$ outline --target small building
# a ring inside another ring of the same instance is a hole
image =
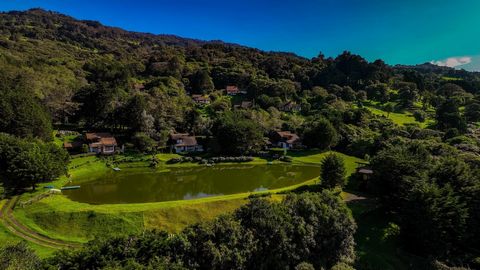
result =
[[[303,146],[300,137],[296,134],[289,131],[275,131],[270,134],[270,140],[272,144],[272,146],[287,149],[298,149],[303,148]]]
[[[227,86],[225,90],[226,90],[226,94],[230,96],[233,96],[241,94],[245,94],[248,92],[239,89],[238,87],[233,85],[228,85],[230,86]]]
[[[363,180],[368,180],[373,173],[373,170],[367,167],[360,167],[356,169],[357,173],[361,175],[362,175]]]
[[[174,153],[193,152],[203,152],[203,146],[199,144],[198,144],[197,140],[195,136],[191,136],[187,133],[172,133],[174,134],[170,134],[169,143],[174,151],[176,152]]]
[[[193,97],[192,98],[195,103],[204,105],[209,104],[210,104],[211,101],[210,98],[211,97],[195,94],[191,96]]]
[[[92,152],[102,154],[114,154],[116,150],[117,146],[117,143],[115,137],[114,137],[109,133],[86,133],[85,135],[85,139],[88,144],[89,153],[90,152]]]
[[[359,187],[360,190],[367,190],[369,187],[369,181],[374,172],[373,171],[372,169],[366,166],[361,166],[356,169],[356,174],[360,176],[361,177]]]
[[[226,94],[230,96],[234,96],[239,94],[240,92],[239,88],[236,86],[230,85],[226,87]]]

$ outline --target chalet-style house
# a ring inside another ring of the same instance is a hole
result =
[[[172,133],[171,135],[170,133],[169,143],[174,151],[176,152],[174,153],[193,152],[203,152],[203,146],[197,143],[197,140],[195,136],[191,136],[187,133]]]
[[[90,152],[92,152],[102,154],[114,154],[117,149],[117,143],[115,137],[114,137],[109,133],[86,133],[85,135],[85,139],[88,144],[89,153]]]
[[[200,95],[196,94],[192,95],[192,97],[193,101],[197,104],[206,105],[206,104],[210,104],[211,101],[209,97],[207,96]]]
[[[230,96],[233,96],[241,94],[246,94],[246,91],[244,91],[240,90],[237,86],[232,85],[228,85],[230,86],[227,86],[225,90],[226,90],[226,94]]]
[[[296,134],[289,131],[275,131],[270,134],[270,140],[272,144],[272,146],[287,149],[299,149],[303,148],[303,146],[300,137]]]
[[[288,101],[280,106],[280,111],[289,112],[297,112],[301,111],[301,106],[298,104],[292,101]]]

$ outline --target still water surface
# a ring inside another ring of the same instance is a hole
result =
[[[217,165],[210,167],[186,167],[172,168],[168,171],[158,171],[142,168],[123,169],[122,171],[109,171],[91,178],[75,179],[71,185],[80,185],[81,189],[62,191],[66,196],[75,201],[98,204],[139,203],[194,199],[198,198],[275,189],[302,183],[319,176],[319,168],[315,166],[282,164],[268,165],[239,165]]]

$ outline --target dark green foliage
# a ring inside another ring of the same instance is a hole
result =
[[[425,122],[426,118],[426,113],[423,111],[417,110],[413,112],[413,115],[416,121],[421,122]]]
[[[403,86],[399,89],[399,95],[400,104],[403,108],[407,108],[413,106],[413,102],[415,102],[417,98],[418,94],[416,89],[416,85],[411,83]]]
[[[472,122],[476,122],[480,121],[480,104],[478,103],[471,103],[465,106],[465,114],[466,120]]]
[[[265,143],[261,127],[255,122],[239,114],[231,113],[225,113],[217,119],[214,128],[214,135],[215,135],[222,152],[228,154],[240,155],[244,153],[251,153],[260,150]]]
[[[36,184],[40,182],[51,181],[67,172],[67,165],[69,160],[69,156],[67,152],[52,143],[44,143],[40,141],[32,141],[17,138],[6,134],[0,133],[0,178],[5,188],[9,190],[14,189],[22,189],[28,187],[35,188]]]
[[[0,248],[0,269],[23,270],[37,270],[42,269],[41,266],[42,265],[41,261],[38,257],[33,250],[32,250],[27,246],[26,242],[20,242],[16,244],[4,245]]]
[[[136,132],[132,138],[132,141],[136,148],[140,151],[146,153],[151,153],[155,151],[157,146],[157,144],[155,140],[154,140],[144,133],[140,132],[137,133]]]
[[[321,179],[321,186],[324,188],[331,189],[337,187],[343,187],[346,183],[346,171],[343,159],[335,154],[330,154],[322,160],[320,177]]]
[[[0,76],[0,132],[7,132],[23,138],[38,138],[47,141],[52,141],[52,133],[51,120],[49,115],[45,109],[31,93],[29,83],[26,78],[21,75],[14,77],[8,77],[4,72]]]
[[[444,130],[451,128],[455,128],[463,132],[466,128],[466,123],[464,117],[461,116],[459,109],[458,101],[454,99],[448,99],[441,103],[437,109],[436,114],[437,125],[439,129]]]
[[[466,246],[477,246],[471,243],[471,238],[478,239],[478,229],[472,229],[479,221],[479,216],[470,214],[478,210],[478,199],[465,194],[475,194],[480,180],[476,174],[471,172],[473,168],[456,156],[440,152],[424,142],[413,141],[390,146],[379,152],[372,160],[371,164],[374,171],[373,186],[382,201],[384,207],[396,213],[400,227],[401,236],[405,244],[412,251],[418,254],[434,256],[435,258],[455,260],[460,256],[465,257],[472,256],[471,251]]]
[[[203,70],[198,70],[190,79],[190,83],[193,93],[203,94],[213,90],[214,89],[214,85],[210,76],[208,72],[209,71],[201,69]]]
[[[83,249],[76,251],[64,251],[57,254],[45,263],[52,269],[100,269],[111,267],[118,269],[125,269],[129,266],[135,269],[144,269],[149,266],[158,269],[281,269],[286,268],[313,269],[329,268],[340,263],[346,267],[355,261],[353,236],[356,226],[346,206],[335,194],[325,191],[321,193],[306,193],[299,195],[289,195],[283,203],[273,203],[265,199],[254,198],[246,205],[237,210],[233,215],[222,216],[213,221],[188,227],[180,234],[172,235],[162,232],[147,232],[140,236],[123,237],[92,241]]]
[[[320,119],[312,121],[306,128],[303,135],[304,139],[304,144],[309,147],[323,149],[321,150],[328,149],[336,145],[338,141],[338,137],[337,132],[334,126],[327,119],[321,118]]]

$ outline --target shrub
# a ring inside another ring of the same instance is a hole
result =
[[[421,122],[425,122],[426,118],[426,113],[424,111],[420,111],[418,110],[413,112],[413,115],[416,121]]]
[[[283,156],[279,158],[279,160],[285,162],[290,162],[288,163],[292,162],[292,158],[288,156]]]

